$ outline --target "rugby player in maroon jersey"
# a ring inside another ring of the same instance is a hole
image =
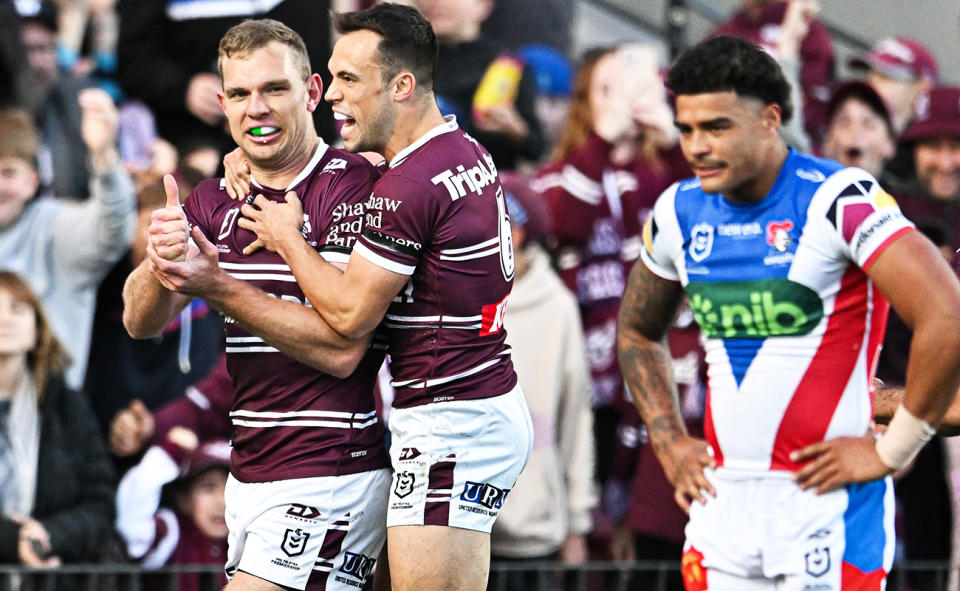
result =
[[[389,474],[383,427],[376,414],[372,392],[383,349],[371,344],[373,330],[346,337],[330,329],[312,308],[289,268],[277,254],[264,250],[247,256],[243,251],[257,236],[236,224],[241,204],[228,197],[221,179],[202,181],[181,208],[173,178],[166,177],[167,206],[153,213],[146,259],[129,277],[124,291],[126,328],[135,338],[145,338],[158,332],[194,296],[203,297],[226,316],[227,364],[237,392],[230,415],[234,430],[230,477],[226,489],[229,591],[287,589],[344,590],[362,587],[382,547]],[[249,162],[259,202],[281,201],[288,190],[300,196],[304,205],[295,231],[317,256],[334,264],[345,264],[363,221],[363,205],[379,172],[362,157],[329,147],[317,137],[311,115],[321,98],[321,78],[313,73],[301,38],[277,21],[259,20],[238,24],[221,39],[219,62],[223,87],[219,97],[233,137]]]
[[[495,166],[488,152],[438,109],[433,91],[437,42],[429,23],[413,8],[384,3],[365,11],[336,15],[336,26],[341,35],[328,64],[333,80],[325,96],[343,125],[340,133],[349,152],[379,152],[389,164],[365,204],[364,228],[343,274],[309,249],[298,231],[302,214],[300,198],[289,194],[284,204],[259,198],[243,207],[239,226],[257,232],[258,239],[246,252],[263,247],[278,252],[289,265],[312,305],[335,331],[351,340],[385,323],[396,396],[390,416],[391,458],[394,470],[387,521],[389,565],[393,589],[484,590],[489,569],[489,531],[526,460],[533,440],[530,418],[514,372],[502,322],[513,279],[514,264],[509,221]]]

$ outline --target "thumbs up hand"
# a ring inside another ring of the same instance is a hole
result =
[[[166,195],[166,206],[151,213],[151,222],[148,230],[149,236],[149,243],[160,257],[167,260],[177,262],[185,260],[188,251],[189,225],[180,203],[177,184],[174,178],[168,174],[163,177],[164,188]]]

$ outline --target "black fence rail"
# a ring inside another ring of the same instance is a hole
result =
[[[520,589],[527,591],[673,591],[679,585],[680,565],[675,561],[590,562],[578,565],[567,565],[557,562],[533,562],[494,563],[491,567],[489,591],[506,591]],[[0,566],[0,591],[133,591],[179,591],[184,577],[191,577],[191,587],[201,591],[220,591],[223,583],[223,570],[211,565],[182,565],[153,569],[121,564],[93,565],[69,565],[51,569],[31,569],[15,566]],[[929,590],[946,590],[952,566],[945,562],[913,562],[895,563],[886,587],[888,591]],[[953,565],[952,570],[957,574],[960,565]]]

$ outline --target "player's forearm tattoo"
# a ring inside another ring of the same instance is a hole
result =
[[[651,442],[657,450],[686,434],[680,414],[676,388],[673,380],[670,356],[665,339],[666,333],[673,321],[682,301],[682,290],[679,284],[663,280],[649,272],[639,261],[631,272],[621,305],[618,323],[618,358],[622,374],[628,386],[637,409],[646,424]]]

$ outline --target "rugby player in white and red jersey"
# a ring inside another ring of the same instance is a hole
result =
[[[124,292],[124,322],[131,335],[142,339],[156,333],[195,295],[203,297],[225,315],[227,365],[237,393],[230,415],[234,431],[229,480],[226,489],[226,517],[229,530],[227,565],[229,591],[286,589],[343,590],[362,587],[384,543],[387,495],[390,479],[383,427],[377,416],[372,391],[384,349],[371,346],[373,329],[346,338],[329,328],[312,308],[288,265],[275,253],[265,250],[248,255],[243,252],[257,237],[237,224],[241,204],[228,197],[221,179],[201,181],[181,210],[173,178],[167,177],[167,207],[153,212],[147,258],[129,277]],[[283,201],[285,192],[294,191],[304,203],[296,232],[313,253],[334,264],[346,264],[363,222],[364,203],[379,172],[363,158],[328,146],[316,135],[311,114],[321,99],[321,78],[311,72],[303,40],[286,26],[270,19],[238,24],[221,39],[219,61],[223,87],[220,99],[233,136],[250,165],[259,202]]]
[[[495,165],[487,151],[438,110],[433,90],[437,45],[431,26],[414,8],[384,3],[365,11],[336,15],[336,26],[341,35],[328,64],[333,80],[325,96],[343,123],[341,134],[349,152],[375,151],[385,157],[389,166],[365,202],[364,227],[344,274],[315,254],[298,231],[302,200],[289,194],[285,205],[258,198],[243,208],[239,226],[255,231],[260,239],[247,252],[263,246],[278,253],[286,260],[311,303],[332,329],[352,340],[385,323],[396,396],[390,416],[391,454],[394,475],[387,515],[389,568],[394,590],[484,590],[489,568],[489,531],[530,452],[533,437],[530,417],[512,365],[502,321],[513,280],[514,264],[509,221]]]
[[[716,37],[691,48],[672,65],[667,84],[676,95],[676,122],[683,152],[697,177],[676,183],[661,195],[644,229],[645,247],[630,276],[620,309],[618,346],[621,368],[679,504],[690,512],[681,567],[687,591],[796,590],[806,589],[883,590],[894,552],[892,472],[905,466],[934,433],[960,384],[960,284],[937,249],[903,216],[893,199],[868,172],[788,149],[777,131],[790,116],[789,86],[775,61],[759,47],[733,37]],[[685,294],[704,335],[709,384],[705,415],[706,441],[688,436],[679,411],[664,338]],[[890,304],[913,329],[905,397],[882,437],[874,437],[870,396],[871,382]]]

